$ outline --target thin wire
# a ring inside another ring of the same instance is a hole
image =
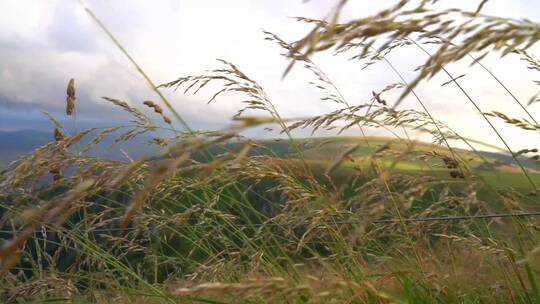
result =
[[[383,220],[379,220],[372,222],[379,224],[392,223],[401,221],[406,222],[428,222],[451,221],[473,219],[503,218],[516,217],[520,218],[523,217],[529,217],[540,216],[540,212],[525,212],[523,213],[517,213],[495,214],[474,215],[468,216],[459,216],[437,217],[411,218],[399,220],[395,219]]]
[[[540,211],[536,212],[511,213],[497,214],[490,214],[463,216],[430,217],[409,218],[401,219],[385,219],[372,221],[373,224],[393,224],[403,222],[407,223],[414,222],[442,222],[466,220],[488,219],[495,218],[509,218],[513,217],[518,218],[540,216]],[[302,224],[294,224],[264,223],[262,224],[238,224],[233,226],[240,227],[272,227],[295,226],[299,226]],[[103,232],[126,231],[136,230],[136,227],[128,227],[124,228],[101,228],[90,230],[93,232]],[[363,221],[357,220],[351,220],[347,221],[335,221],[318,224],[319,227],[324,225],[337,224],[358,224],[363,223]],[[186,225],[184,226],[194,227],[209,228],[216,227],[216,225],[206,224],[197,224],[193,225]],[[0,233],[11,233],[16,232],[9,230],[0,230]],[[42,230],[36,230],[33,232],[42,232]]]

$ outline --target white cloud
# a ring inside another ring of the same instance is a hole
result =
[[[299,117],[320,114],[336,108],[333,104],[319,102],[318,92],[308,85],[309,74],[297,68],[283,82],[279,79],[287,63],[279,56],[280,49],[270,42],[263,40],[261,29],[273,31],[287,40],[295,40],[310,30],[310,26],[296,23],[290,16],[324,17],[336,1],[314,0],[304,4],[300,0],[258,1],[247,0],[227,1],[204,0],[178,1],[101,1],[87,1],[89,6],[102,20],[151,77],[158,83],[217,67],[216,57],[232,61],[263,86],[284,116]],[[21,104],[41,105],[45,108],[62,109],[66,83],[69,78],[75,77],[88,111],[93,115],[113,118],[115,111],[103,112],[99,98],[103,95],[128,99],[138,104],[143,100],[156,98],[142,79],[125,58],[99,29],[76,1],[8,1],[0,2],[0,91],[3,97]],[[440,84],[448,79],[442,75],[419,88],[419,92],[435,116],[462,132],[464,136],[474,137],[501,145],[485,123],[478,123],[478,115],[460,92],[451,85],[441,88]],[[382,62],[366,70],[360,70],[361,64],[347,62],[345,57],[323,55],[314,57],[353,105],[370,99],[371,93],[399,80]],[[461,82],[485,111],[501,110],[520,118],[524,115],[484,71],[464,65],[450,66],[455,75],[468,74]],[[241,106],[238,101],[231,98],[222,98],[212,105],[206,105],[204,96],[184,96],[179,93],[167,92],[178,111],[190,121],[198,124],[225,123]],[[530,82],[531,73],[523,73],[523,63],[513,59],[487,58],[486,63],[525,102],[535,89]],[[539,5],[530,0],[493,0],[486,4],[484,13],[506,16],[540,18],[540,11],[530,8]],[[395,1],[350,1],[343,15],[344,20],[366,15],[396,2]],[[414,50],[407,50],[389,57],[409,81],[413,76],[409,71],[425,59],[424,55]],[[504,127],[514,146],[522,147],[524,141],[538,140],[512,129]],[[474,9],[477,1],[460,0],[452,2]],[[403,106],[418,108],[417,102],[409,98]],[[442,6],[451,1],[440,1]]]
[[[21,39],[31,39],[35,41],[43,39],[41,33],[49,27],[53,21],[54,15],[52,8],[58,5],[58,1],[47,1],[31,0],[27,1],[9,0],[5,0],[1,2],[0,19],[0,34],[2,38]]]

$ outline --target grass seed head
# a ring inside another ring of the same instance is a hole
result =
[[[76,94],[75,87],[75,79],[71,78],[68,83],[67,89],[66,106],[66,114],[70,116],[74,113],[75,109],[75,103],[76,99],[75,92]]]

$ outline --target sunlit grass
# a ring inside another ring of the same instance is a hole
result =
[[[432,16],[429,4],[422,2],[413,15],[399,5],[375,16],[342,24],[299,18],[316,28],[296,44],[289,44],[267,31],[266,38],[283,48],[288,59],[301,65],[315,77],[312,83],[326,102],[336,102],[342,109],[316,117],[296,119],[282,117],[260,83],[231,63],[220,59],[218,68],[199,75],[181,77],[158,87],[92,12],[87,11],[136,67],[161,101],[140,101],[151,113],[123,100],[105,97],[106,101],[133,116],[131,122],[109,129],[88,129],[69,135],[53,116],[55,140],[7,167],[0,177],[1,231],[0,268],[0,298],[5,302],[24,301],[130,303],[539,303],[540,295],[537,276],[540,269],[538,222],[537,218],[478,219],[473,216],[536,210],[540,180],[534,146],[508,152],[506,157],[476,151],[470,142],[430,115],[429,107],[414,90],[419,82],[470,53],[491,46],[490,52],[521,48],[540,39],[540,26],[524,21],[504,20],[456,10]],[[388,79],[405,79],[385,56],[386,52],[434,43],[421,28],[434,28],[439,52],[427,59],[430,64],[420,67],[418,78],[410,83],[389,83],[385,89],[377,88],[364,104],[351,104],[308,55],[333,48],[367,64],[387,64],[395,72]],[[230,94],[244,103],[228,129],[199,131],[191,129],[159,90],[178,89],[178,93],[209,94],[209,102],[219,102],[220,95]],[[107,136],[120,143],[142,134],[153,136],[151,141],[165,152],[158,156],[121,162],[89,157],[86,153]],[[294,138],[292,130],[300,128],[333,130],[358,129],[359,137]],[[245,130],[269,125],[280,130],[286,138],[260,141],[239,136]],[[540,130],[533,118],[520,121],[495,112],[484,114],[531,133]],[[387,93],[394,90],[403,95],[413,94],[424,111],[399,108],[400,98],[389,102]],[[73,115],[77,111],[76,86],[73,79],[67,87],[67,115]],[[397,136],[408,131],[430,134],[434,143],[421,143]],[[365,136],[366,127],[385,130],[396,136],[391,138]],[[460,20],[474,20],[483,31],[480,35],[470,31]],[[463,44],[448,43],[454,32],[470,40]],[[464,217],[459,220],[407,221],[411,219]],[[455,149],[450,143],[457,141],[470,145],[471,150]],[[492,27],[496,25],[515,34],[510,37]],[[537,63],[520,49],[519,53],[533,66]],[[447,83],[463,91],[456,77]],[[443,20],[457,16],[457,23],[450,26]],[[85,138],[89,139],[83,148],[78,145]]]

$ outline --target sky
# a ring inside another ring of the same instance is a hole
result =
[[[283,117],[303,117],[323,114],[338,108],[335,104],[321,101],[319,92],[307,83],[311,80],[309,73],[296,67],[283,81],[281,76],[288,63],[280,56],[281,50],[275,44],[264,40],[263,30],[270,31],[290,41],[300,38],[312,28],[297,22],[290,17],[324,18],[335,4],[335,0],[230,0],[114,0],[89,0],[84,2],[101,20],[156,83],[164,83],[185,75],[195,75],[220,66],[216,57],[232,62],[263,87]],[[81,3],[74,0],[2,0],[0,4],[0,132],[26,129],[49,130],[53,127],[41,111],[47,111],[70,124],[64,116],[66,84],[70,78],[76,78],[78,122],[81,126],[108,126],[125,123],[130,117],[100,98],[106,96],[124,100],[139,108],[144,100],[157,100],[155,94],[125,57],[85,12]],[[490,128],[455,86],[440,86],[449,79],[441,75],[419,87],[418,91],[434,116],[465,136],[499,146],[503,146]],[[330,77],[351,104],[359,104],[369,100],[371,93],[399,80],[382,62],[363,71],[361,63],[348,61],[346,56],[322,54],[312,58]],[[185,95],[179,91],[163,90],[176,109],[193,129],[217,129],[230,125],[231,118],[242,105],[236,96],[224,96],[208,106],[206,102],[215,90],[215,86],[200,95]],[[467,74],[461,83],[484,111],[500,111],[517,118],[524,117],[525,113],[511,99],[483,70],[462,63],[447,67],[455,75]],[[525,102],[540,89],[532,81],[539,78],[516,57],[509,56],[502,59],[493,55],[485,59],[484,64],[506,84],[518,98]],[[491,0],[485,5],[484,13],[507,17],[527,18],[540,23],[540,4],[535,0]],[[371,1],[350,0],[343,13],[342,21],[362,17],[396,3],[390,0]],[[415,49],[391,53],[389,58],[409,81],[414,78],[413,69],[427,59]],[[529,148],[538,143],[538,135],[495,123],[514,149]],[[478,1],[466,0],[439,1],[473,10]],[[419,108],[414,99],[408,98],[400,107],[405,108]],[[254,137],[269,137],[277,135],[256,130],[247,134]],[[539,120],[540,105],[534,105],[528,109]],[[383,135],[379,130],[368,130],[368,134]],[[359,130],[351,130],[346,135],[359,135]]]

